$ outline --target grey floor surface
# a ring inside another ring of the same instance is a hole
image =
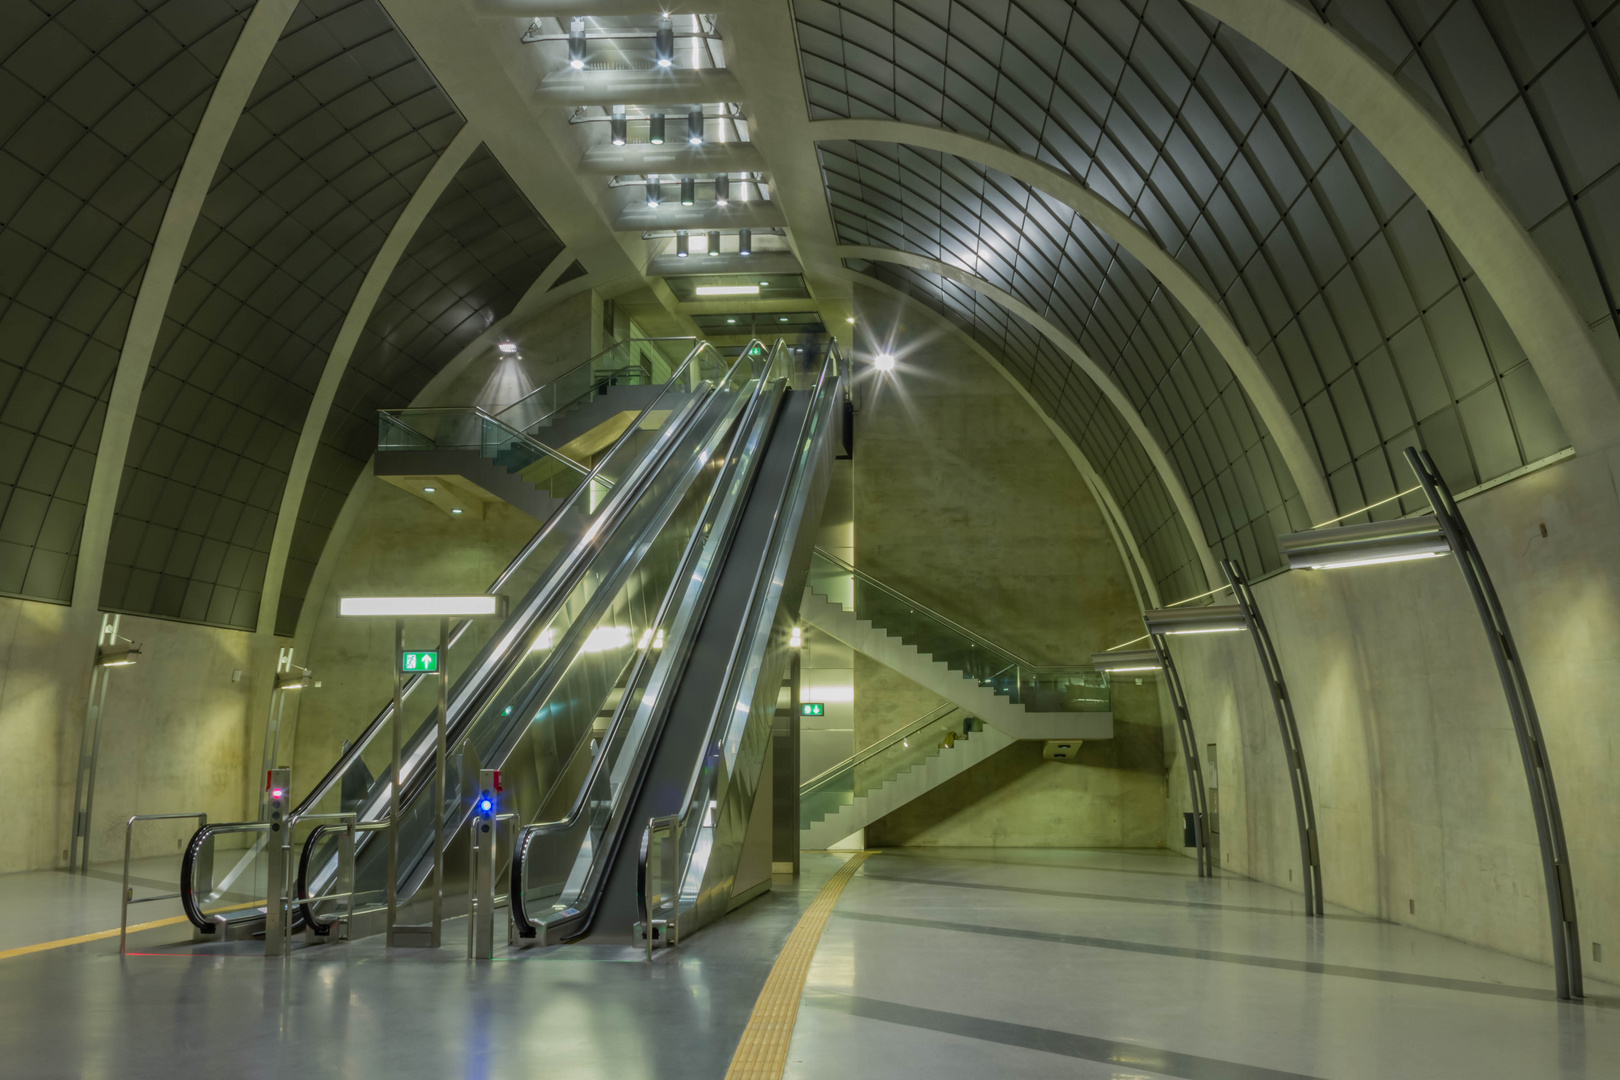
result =
[[[846,888],[814,957],[788,1060],[790,1080],[851,1080],[868,1077],[1250,1080],[1620,1077],[1620,989],[1589,977],[1586,1004],[1554,1002],[1548,967],[1331,908],[1327,920],[1305,920],[1297,894],[1237,878],[1198,881],[1188,860],[1167,852],[911,850],[871,857]],[[647,964],[631,949],[566,947],[518,952],[479,965],[463,960],[464,921],[449,922],[446,948],[436,953],[384,949],[377,940],[300,949],[285,960],[266,961],[255,942],[193,946],[184,926],[143,932],[121,961],[115,938],[0,960],[0,1078],[282,1077],[287,1078],[722,1078],[755,998],[786,937],[842,856],[806,855],[805,873]],[[104,872],[85,878],[56,873],[0,876],[0,950],[117,926],[118,875]],[[160,888],[172,875],[169,859],[138,865],[136,879]],[[149,904],[132,921],[170,916],[173,904]]]
[[[859,1076],[927,1077],[932,1080],[1057,1077],[1219,1080],[1530,1078],[1620,1078],[1620,989],[1589,978],[1586,1004],[1560,1004],[1553,998],[1551,968],[1330,907],[1328,919],[1307,920],[1298,894],[1239,878],[1196,879],[1191,861],[1167,852],[909,850],[869,859],[845,890],[813,961],[789,1056],[788,1080]]]
[[[116,938],[0,960],[0,1078],[209,1078],[213,1080],[340,1078],[358,1080],[417,1078],[717,1078],[723,1075],[769,969],[801,913],[845,857],[807,854],[800,879],[778,877],[772,891],[648,963],[632,948],[566,947],[501,952],[503,959],[475,964],[464,959],[465,919],[447,922],[446,947],[434,953],[385,949],[378,939],[299,949],[285,960],[266,960],[258,942],[191,945],[188,926],[158,928],[131,938],[131,956],[119,958]],[[50,873],[0,876],[0,906],[9,935],[1,949],[118,926],[118,880]],[[152,920],[176,914],[176,903],[153,903],[130,920]],[[144,868],[153,884],[163,883],[162,863]]]

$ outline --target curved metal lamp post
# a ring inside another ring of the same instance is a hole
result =
[[[1318,836],[1312,795],[1293,708],[1277,654],[1248,582],[1240,567],[1232,559],[1222,559],[1221,568],[1234,593],[1261,662],[1283,740],[1294,802],[1300,841],[1305,902],[1308,914],[1323,916],[1323,893]]]
[[[1197,752],[1198,743],[1192,725],[1183,690],[1169,650],[1161,635],[1152,636],[1154,648],[1144,650],[1122,650],[1092,655],[1092,663],[1098,670],[1114,674],[1164,671],[1174,710],[1189,784],[1193,810],[1196,859],[1199,877],[1212,877],[1214,870],[1208,837],[1209,819],[1206,789],[1203,782],[1201,762]]]
[[[1306,532],[1279,537],[1279,547],[1292,568],[1324,569],[1374,564],[1453,554],[1478,611],[1505,694],[1529,788],[1539,843],[1552,932],[1555,975],[1558,997],[1565,1000],[1583,997],[1579,931],[1569,855],[1553,778],[1538,717],[1522,663],[1503,610],[1484,563],[1452,495],[1427,451],[1408,448],[1405,453],[1434,511],[1434,516],[1342,527],[1320,533]]]

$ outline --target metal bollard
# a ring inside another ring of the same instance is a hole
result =
[[[288,906],[291,833],[286,815],[289,798],[290,769],[285,768],[268,769],[266,788],[270,827],[269,838],[266,847],[268,867],[266,920],[265,927],[265,951],[267,956],[287,955],[290,949],[290,923]]]
[[[493,957],[495,912],[494,880],[498,854],[498,834],[495,827],[499,810],[500,778],[498,770],[481,770],[479,774],[479,789],[472,808],[470,845],[468,959],[489,959]]]

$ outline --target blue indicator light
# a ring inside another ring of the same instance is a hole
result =
[[[491,812],[493,808],[493,801],[487,798],[480,801],[480,809],[483,813],[487,814]]]

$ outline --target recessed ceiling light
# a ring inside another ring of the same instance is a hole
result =
[[[504,354],[515,354],[518,350],[517,344],[510,342],[503,342],[498,345],[499,351]]]
[[[786,323],[790,320],[786,317],[779,317],[779,323]]]
[[[738,296],[757,295],[760,287],[751,285],[710,285],[708,286],[697,286],[695,292],[697,296]]]
[[[436,487],[425,487],[422,489],[424,493],[436,493]]]
[[[769,283],[768,281],[762,281],[758,284],[762,287],[767,287]]]
[[[734,318],[729,318],[725,321],[729,324],[735,324],[738,320]]]
[[[460,508],[453,508],[451,511],[452,514],[458,515],[463,513],[463,510]]]

